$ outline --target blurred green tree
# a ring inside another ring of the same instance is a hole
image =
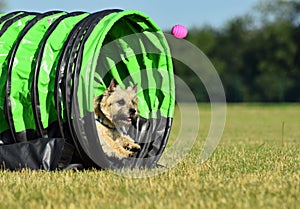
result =
[[[261,0],[256,6],[252,13],[231,19],[223,28],[214,28],[210,26],[206,26],[199,28],[191,28],[187,39],[194,44],[208,56],[217,70],[220,76],[224,86],[228,102],[300,102],[300,0]],[[194,75],[187,73],[186,69],[181,63],[175,62],[175,74],[184,77],[184,81],[189,85],[199,101],[208,101],[208,97],[204,95],[205,89]]]
[[[300,23],[300,1],[298,0],[260,0],[255,7],[255,11],[256,10],[258,15],[261,22],[265,25],[269,23],[280,22],[285,21],[283,22],[288,22],[292,23],[296,25]]]

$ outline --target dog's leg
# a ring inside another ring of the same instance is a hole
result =
[[[109,131],[100,131],[102,127],[101,128],[101,124],[97,123],[96,124],[100,141],[101,144],[104,152],[109,156],[114,156],[120,159],[122,159],[130,156],[133,155],[134,152],[127,150],[120,145],[117,141],[114,141],[112,137],[112,133]]]
[[[138,146],[137,142],[136,144],[133,139],[126,135],[122,135],[118,134],[116,137],[117,140],[116,141],[120,144],[126,149],[132,150],[133,149],[137,149],[137,150],[141,148],[139,144]]]

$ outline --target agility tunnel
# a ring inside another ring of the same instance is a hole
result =
[[[0,43],[1,47],[0,62],[0,139],[2,144],[0,148],[0,161],[2,167],[9,169],[27,168],[52,170],[58,167],[66,167],[70,164],[77,163],[81,164],[85,167],[112,168],[128,167],[141,168],[152,168],[156,166],[166,146],[171,127],[175,102],[175,93],[173,69],[169,47],[164,35],[158,26],[146,15],[138,11],[112,9],[94,13],[54,11],[43,13],[21,12],[14,12],[0,15]],[[122,88],[138,84],[138,99],[139,117],[135,125],[127,132],[142,148],[132,157],[121,160],[107,157],[103,151],[96,130],[93,106],[94,97],[102,95],[113,77]]]

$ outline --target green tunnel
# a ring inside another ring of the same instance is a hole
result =
[[[151,167],[157,163],[166,145],[172,123],[175,101],[175,92],[172,60],[168,44],[161,30],[149,17],[139,11],[111,9],[94,13],[53,11],[43,13],[15,12],[0,15],[0,87],[1,91],[0,100],[0,134],[6,137],[7,143],[17,143],[39,138],[45,139],[56,137],[61,137],[74,144],[80,158],[86,166],[113,167],[117,165],[144,166]],[[97,134],[93,110],[93,103],[94,97],[101,95],[108,86],[113,77],[122,88],[138,84],[138,106],[140,115],[137,124],[128,134],[142,146],[141,150],[132,158],[119,161],[108,159],[102,151]]]

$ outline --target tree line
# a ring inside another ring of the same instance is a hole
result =
[[[222,81],[228,102],[300,102],[300,0],[260,0],[251,13],[240,16],[230,20],[221,28],[215,28],[208,25],[201,27],[197,27],[190,29],[187,39],[205,53],[215,67]],[[175,74],[182,78],[189,86],[196,96],[197,101],[201,102],[205,102],[209,101],[205,89],[200,80],[196,78],[186,65],[174,60],[174,68]],[[184,94],[184,92],[176,92],[179,94]]]

